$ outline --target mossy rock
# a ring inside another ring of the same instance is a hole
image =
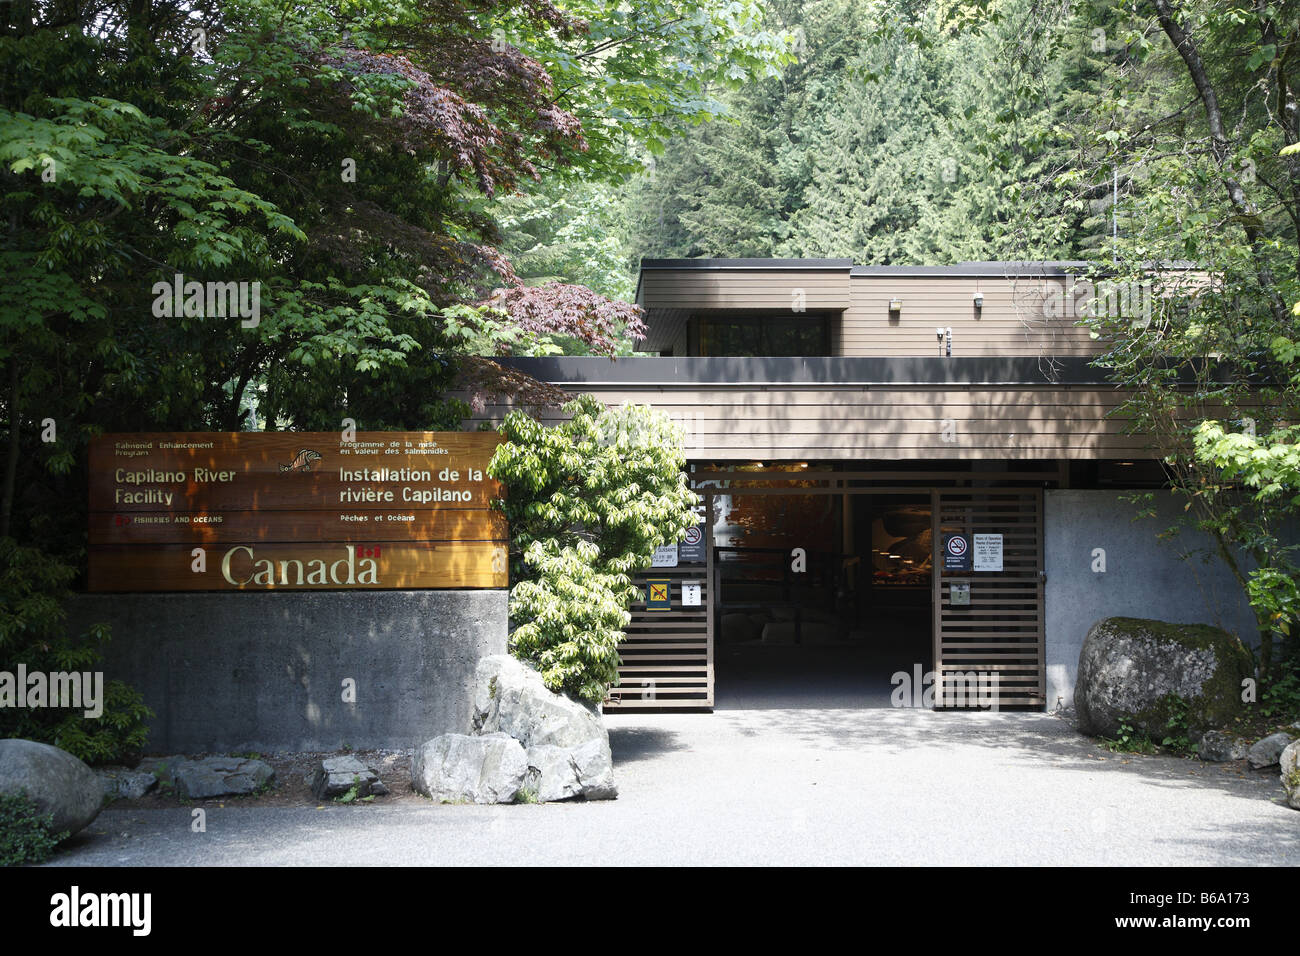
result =
[[[1075,701],[1081,731],[1098,736],[1116,736],[1123,720],[1138,731],[1156,736],[1164,733],[1172,714],[1186,702],[1186,726],[1192,733],[1224,727],[1243,711],[1242,681],[1253,676],[1252,658],[1240,639],[1224,630],[1203,624],[1175,624],[1152,620],[1116,617],[1098,620],[1089,631],[1081,651]]]

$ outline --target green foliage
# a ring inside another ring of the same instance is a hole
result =
[[[1190,708],[1189,703],[1179,695],[1170,694],[1165,701],[1168,715],[1164,730],[1161,746],[1179,754],[1186,754],[1192,752],[1194,748],[1189,738],[1188,716]]]
[[[359,790],[361,782],[359,775],[354,775],[353,783],[351,787],[344,793],[335,798],[336,802],[343,804],[350,804],[356,802],[361,802],[366,803],[373,802],[374,798],[373,794],[362,797],[359,796]]]
[[[336,428],[346,416],[368,429],[455,429],[468,410],[448,395],[466,355],[626,349],[601,316],[618,305],[556,284],[588,282],[611,295],[630,296],[631,285],[607,234],[604,193],[561,195],[558,184],[610,183],[626,172],[630,146],[660,149],[679,123],[697,123],[722,112],[713,91],[775,72],[788,57],[786,37],[766,25],[757,0],[646,3],[440,0],[281,4],[263,0],[232,0],[197,11],[171,0],[147,3],[0,4],[0,219],[7,224],[0,257],[0,417],[6,426],[0,481],[0,536],[9,535],[75,564],[84,545],[85,442],[100,432]],[[155,285],[179,274],[188,282],[258,282],[261,316],[252,328],[226,317],[157,315]],[[499,289],[534,289],[526,307],[505,316],[485,306]],[[504,231],[524,263],[518,275],[500,248]],[[187,20],[201,16],[206,42],[197,50]],[[38,439],[46,418],[58,423],[58,441]]]
[[[20,547],[10,538],[0,538],[0,669],[12,672],[22,663],[29,671],[96,671],[101,661],[99,646],[110,638],[107,626],[97,625],[87,634],[74,636],[66,634],[64,603],[70,596],[68,585],[76,571],[37,549]],[[0,737],[24,738],[52,744],[91,764],[122,760],[143,750],[147,737],[146,720],[153,716],[138,692],[117,680],[104,684],[103,713],[97,718],[84,717],[84,708],[0,708]]]
[[[1300,654],[1293,654],[1280,660],[1275,673],[1266,683],[1260,695],[1259,706],[1261,714],[1268,720],[1283,723],[1292,723],[1300,719]]]
[[[777,78],[763,79],[723,96],[730,121],[683,131],[685,142],[633,182],[628,199],[630,253],[648,256],[847,256],[858,262],[939,264],[978,259],[1075,258],[1100,229],[1060,180],[1072,147],[1059,130],[1063,118],[1093,108],[1087,87],[1099,67],[1072,54],[1087,50],[1087,29],[1097,21],[1071,20],[1041,30],[1043,15],[1032,0],[1011,0],[958,10],[946,3],[882,4],[861,0],[823,0],[814,4],[777,0],[773,5],[779,19],[798,35],[794,61]],[[1022,69],[1022,56],[1035,59],[1034,70]]]
[[[1138,730],[1127,720],[1121,720],[1118,734],[1114,740],[1104,739],[1100,743],[1105,749],[1119,753],[1132,753],[1150,755],[1156,753],[1156,748],[1154,744],[1146,733]]]
[[[499,506],[508,519],[512,537],[511,652],[537,666],[549,688],[598,704],[617,680],[618,648],[630,617],[626,607],[637,593],[631,577],[650,565],[655,547],[679,540],[697,520],[692,510],[699,500],[687,487],[681,432],[665,414],[640,405],[608,410],[595,398],[585,394],[563,407],[568,419],[550,428],[522,412],[511,412],[500,429],[505,439],[489,465],[489,474],[503,482],[506,494]]]
[[[65,832],[56,834],[53,831],[53,818],[51,814],[41,815],[34,804],[24,794],[0,793],[0,866],[13,866],[42,863],[53,853],[58,843],[69,835]]]

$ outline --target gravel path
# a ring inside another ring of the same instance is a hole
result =
[[[606,803],[500,807],[396,805],[208,809],[205,834],[190,832],[191,810],[108,809],[50,865],[168,865],[729,864],[1213,865],[1224,864],[1300,865],[1300,813],[1284,806],[1278,774],[1166,757],[1126,757],[1105,752],[1055,717],[1034,713],[940,713],[918,709],[822,709],[726,709],[713,714],[609,715],[620,799]]]

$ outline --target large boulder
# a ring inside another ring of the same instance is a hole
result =
[[[1288,745],[1283,751],[1280,758],[1281,779],[1286,795],[1288,804],[1291,808],[1300,810],[1300,739]]]
[[[1170,717],[1175,695],[1188,702],[1187,725],[1192,732],[1222,727],[1242,711],[1241,683],[1254,674],[1250,657],[1240,640],[1223,630],[1205,625],[1183,625],[1133,618],[1105,618],[1095,623],[1087,634],[1081,653],[1074,698],[1081,732],[1114,737],[1125,719],[1137,730],[1155,735],[1163,732]]]
[[[504,733],[490,733],[483,735],[446,734],[430,740],[417,750],[412,768],[412,786],[416,791],[440,802],[489,804],[514,802],[529,776],[529,768],[524,749],[517,740]]]
[[[526,748],[546,744],[562,747],[574,747],[607,735],[600,717],[595,709],[547,689],[538,671],[507,655],[491,655],[480,660],[476,670],[473,724],[474,733],[504,732],[516,739]]]
[[[20,739],[0,739],[0,793],[24,793],[42,815],[52,815],[54,833],[75,834],[95,819],[104,803],[104,789],[99,778],[85,763],[63,750],[46,744]]]
[[[540,801],[576,798],[609,799],[617,797],[607,730],[597,710],[548,689],[537,671],[509,655],[494,655],[482,659],[477,668],[472,728],[475,734],[507,733],[526,749]],[[546,748],[559,749],[563,755]]]
[[[611,754],[608,745],[599,740],[592,740],[576,748],[563,748],[545,744],[529,748],[526,755],[530,773],[529,784],[539,802],[549,802],[580,798],[591,800],[617,798],[617,789],[613,781]]]

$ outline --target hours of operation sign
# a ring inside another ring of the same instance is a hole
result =
[[[485,471],[500,438],[493,433],[358,432],[348,441],[341,432],[109,434],[90,442],[90,591],[150,591],[389,588],[490,588],[507,586],[505,519],[489,505],[502,491]]]
[[[973,534],[973,571],[1003,572],[1003,534]]]

